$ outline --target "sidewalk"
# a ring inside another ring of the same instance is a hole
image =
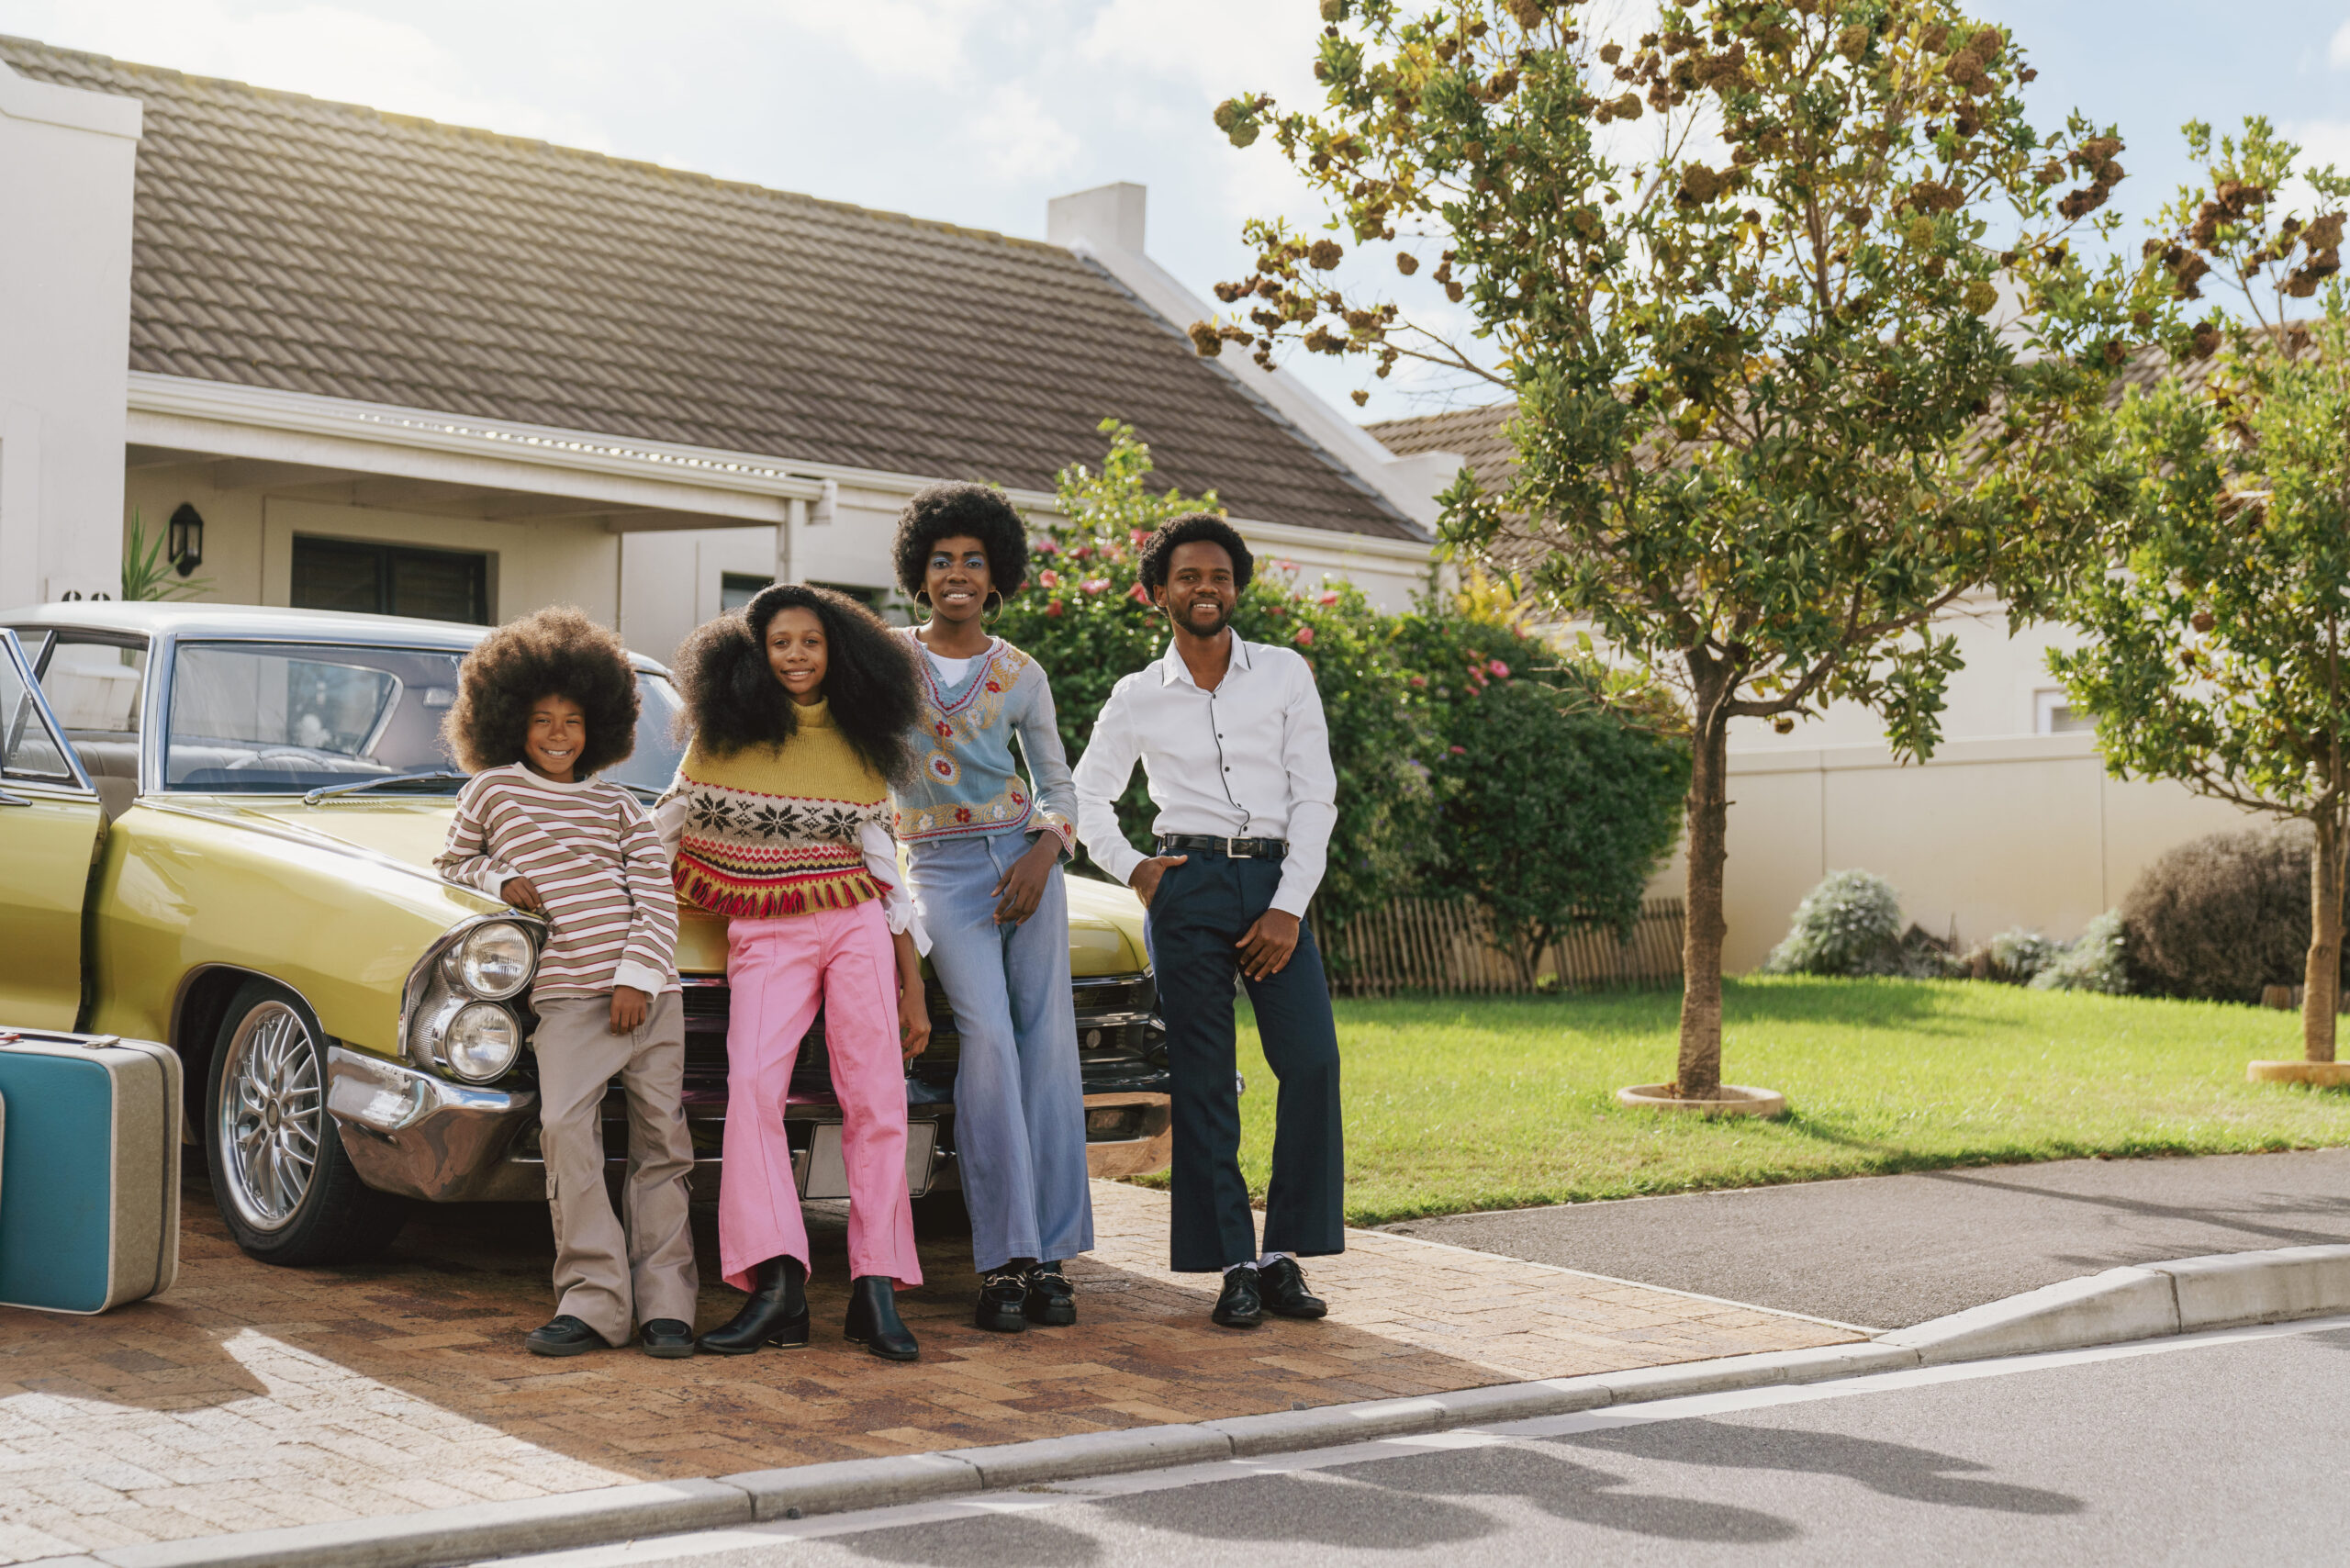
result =
[[[1213,1281],[1165,1272],[1166,1200],[1160,1193],[1106,1182],[1094,1184],[1100,1247],[1070,1271],[1081,1295],[1078,1327],[999,1338],[968,1327],[968,1248],[934,1239],[923,1250],[932,1282],[901,1299],[925,1352],[914,1366],[886,1366],[836,1338],[846,1294],[841,1206],[813,1204],[815,1346],[803,1352],[664,1362],[621,1351],[553,1362],[522,1352],[519,1336],[551,1312],[544,1212],[525,1207],[432,1213],[381,1262],[347,1270],[286,1271],[252,1263],[229,1243],[200,1185],[190,1185],[181,1282],[163,1297],[91,1320],[0,1309],[0,1563],[122,1545],[799,1464],[1225,1417],[1849,1341],[1857,1336],[1815,1321],[1371,1232],[1350,1232],[1348,1254],[1310,1266],[1333,1317],[1237,1334],[1207,1324]],[[703,1325],[722,1321],[740,1297],[713,1285],[700,1305]],[[702,1234],[703,1269],[711,1276],[715,1235]]]
[[[1899,1328],[2108,1268],[2183,1257],[2350,1242],[2350,1148],[2279,1153],[2133,1159],[2089,1159],[1957,1170],[1463,1215],[1400,1224],[1386,1230],[1520,1259],[1539,1260],[1882,1328]]]

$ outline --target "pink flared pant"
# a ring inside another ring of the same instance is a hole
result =
[[[905,1170],[906,1095],[898,1024],[896,969],[892,941],[880,903],[869,900],[850,908],[775,919],[734,919],[729,927],[729,1092],[720,1203],[720,1260],[726,1282],[747,1291],[757,1264],[786,1253],[807,1263],[810,1253],[783,1117],[800,1042],[822,1004],[833,1087],[844,1112],[843,1149],[850,1193],[848,1248],[851,1276],[887,1276],[901,1288],[921,1284]]]

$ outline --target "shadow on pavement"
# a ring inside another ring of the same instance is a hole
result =
[[[1624,1488],[1633,1484],[1624,1478],[1535,1448],[1514,1446],[1426,1454],[1335,1468],[1331,1472],[1390,1490],[1430,1497],[1480,1495],[1518,1499],[1561,1519],[1672,1540],[1764,1544],[1794,1540],[1802,1532],[1793,1522],[1756,1509]]]
[[[2087,1505],[2071,1495],[1962,1474],[1988,1469],[1976,1462],[1908,1445],[1833,1433],[1762,1428],[1695,1418],[1572,1434],[1546,1440],[1642,1458],[1701,1466],[1841,1476],[1885,1495],[1930,1504],[2037,1516],[2081,1513]]]
[[[1321,1473],[1293,1473],[1128,1495],[1101,1504],[1103,1513],[1123,1522],[1199,1540],[1263,1542],[1274,1557],[1281,1545],[1304,1542],[1333,1547],[1384,1551],[1416,1550],[1468,1541],[1494,1533],[1500,1525],[1479,1511],[1423,1495],[1407,1506],[1382,1506],[1358,1487],[1324,1479],[1371,1467],[1346,1467]]]
[[[982,1518],[968,1518],[892,1528],[837,1538],[835,1543],[856,1555],[884,1562],[938,1565],[942,1568],[1082,1568],[1099,1559],[1102,1547],[1091,1536],[1032,1516],[998,1514]]]

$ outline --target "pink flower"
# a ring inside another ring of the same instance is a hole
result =
[[[1055,542],[1049,538],[1043,538],[1035,542],[1032,547],[1033,552],[1040,554],[1050,555],[1058,553],[1058,547]]]
[[[1315,639],[1314,628],[1309,625],[1301,625],[1294,633],[1293,642],[1302,646],[1310,646]]]
[[[1048,603],[1044,612],[1046,616],[1052,618],[1059,618],[1065,613],[1065,608],[1063,602],[1057,598]]]
[[[1268,614],[1277,618],[1281,616],[1285,613],[1284,607],[1279,604],[1268,605]]]
[[[1083,545],[1078,545],[1071,548],[1069,553],[1071,559],[1080,561],[1087,559],[1092,553],[1090,547]]]
[[[1148,589],[1138,581],[1128,591],[1127,597],[1138,604],[1147,608],[1151,607],[1153,602]]]
[[[1109,579],[1105,577],[1086,578],[1080,585],[1082,591],[1089,595],[1097,595],[1104,591],[1110,586]]]
[[[1128,536],[1130,546],[1138,549],[1147,543],[1151,535],[1149,531],[1138,529],[1130,529]]]
[[[1319,596],[1318,602],[1325,607],[1335,605],[1339,601],[1341,596],[1335,590],[1326,590]]]
[[[1048,590],[1058,588],[1059,582],[1059,577],[1058,573],[1048,568],[1039,572],[1038,579],[1039,585]]]
[[[1466,756],[1466,750],[1464,746],[1455,745],[1448,748],[1449,754],[1454,756]]]
[[[1508,664],[1496,658],[1490,661],[1486,667],[1489,673],[1496,678],[1508,678],[1511,673]]]
[[[1410,678],[1410,684],[1416,688],[1425,688],[1427,684],[1427,678],[1423,676],[1415,675]]]

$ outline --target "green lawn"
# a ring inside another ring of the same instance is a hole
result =
[[[1987,983],[1756,979],[1726,987],[1725,1079],[1784,1092],[1791,1113],[1780,1121],[1705,1120],[1619,1110],[1610,1098],[1617,1087],[1671,1077],[1678,994],[1341,1001],[1336,1010],[1345,1066],[1349,1220],[1361,1225],[1461,1211],[1932,1168],[2075,1157],[2267,1150],[2350,1142],[2350,1094],[2246,1083],[2247,1059],[2300,1056],[2298,1015],[2247,1007],[2033,991]],[[1243,1007],[1244,1165],[1259,1196],[1267,1171],[1275,1085]]]

